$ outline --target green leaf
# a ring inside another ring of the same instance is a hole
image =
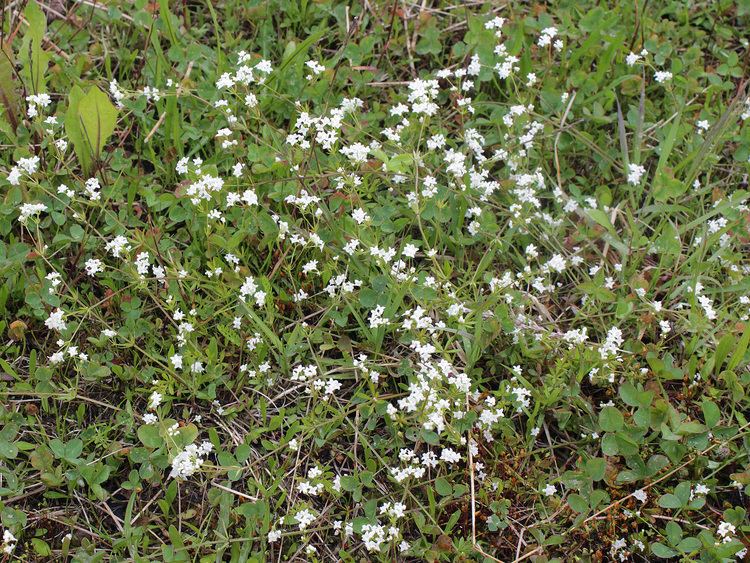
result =
[[[116,124],[118,112],[116,107],[110,102],[109,97],[96,86],[92,86],[88,93],[81,100],[79,106],[79,119],[81,124],[82,132],[93,157],[98,159],[108,139],[114,131]]]
[[[421,55],[431,54],[436,55],[440,55],[443,47],[440,38],[440,31],[435,24],[427,26],[424,30],[420,30],[421,37],[416,46],[416,52]]]
[[[49,60],[49,56],[42,48],[43,39],[46,32],[46,17],[35,0],[31,0],[27,5],[24,11],[24,16],[29,25],[21,50],[21,58],[24,63],[23,72],[24,81],[28,81],[27,88],[34,94],[45,92],[45,73]]]
[[[651,550],[653,554],[660,558],[668,559],[679,554],[676,551],[659,542],[651,543]]]
[[[691,486],[690,482],[684,481],[677,485],[674,490],[674,494],[678,497],[684,507],[689,502],[690,498]]]
[[[31,0],[27,5],[24,11],[24,16],[29,24],[28,33],[32,39],[41,42],[46,31],[46,17],[36,1],[37,0]]]
[[[587,500],[582,496],[578,494],[570,494],[567,500],[569,505],[571,509],[578,513],[583,513],[588,512],[589,506]]]
[[[98,160],[107,141],[115,129],[118,113],[117,108],[110,102],[109,97],[96,86],[92,86],[85,95],[79,87],[75,86],[71,90],[68,100],[68,107],[65,120],[66,131],[71,141],[82,168],[86,173],[90,173],[94,162]]]
[[[668,521],[665,526],[666,537],[670,544],[674,545],[678,543],[682,539],[683,535],[683,531],[679,524],[673,521]]]
[[[340,478],[341,487],[343,491],[351,492],[355,491],[359,485],[359,481],[355,476],[345,475]]]
[[[71,463],[77,463],[79,457],[82,452],[83,446],[83,442],[79,439],[76,438],[64,444],[60,439],[54,439],[50,441],[49,446],[55,456]]]
[[[677,229],[671,222],[667,222],[662,229],[661,233],[657,241],[657,246],[659,250],[665,254],[667,254],[678,257],[682,249],[682,244]]]
[[[439,435],[435,432],[427,429],[422,429],[420,433],[423,440],[429,444],[436,445],[440,444],[440,439]]]
[[[161,447],[163,443],[163,441],[160,435],[158,425],[156,424],[147,424],[139,427],[137,433],[139,439],[146,447],[155,449]]]
[[[708,399],[704,399],[701,405],[704,417],[705,425],[710,428],[715,427],[718,423],[720,419],[721,414],[718,406],[713,402]]]
[[[603,435],[601,447],[602,451],[605,455],[612,456],[618,455],[619,451],[619,446],[616,438],[614,434],[608,434]]]
[[[736,346],[728,364],[728,369],[733,370],[740,364],[750,343],[750,323],[746,324],[745,329],[739,342]]]
[[[675,144],[682,116],[680,112],[673,121],[667,135],[660,144],[659,149],[660,156],[654,176],[653,181],[653,196],[656,201],[664,202],[671,198],[677,197],[687,190],[687,185],[674,178],[672,171],[666,166],[670,155]]]
[[[668,493],[661,496],[658,501],[659,506],[663,508],[673,509],[677,509],[682,507],[683,505],[682,501],[678,497],[670,493]]]
[[[163,24],[166,28],[172,45],[176,47],[179,43],[172,24],[172,18],[174,17],[169,10],[169,0],[159,0],[159,5],[160,17]]]
[[[656,201],[663,202],[676,198],[683,194],[687,190],[687,186],[682,181],[675,179],[670,170],[665,169],[655,175],[653,181],[653,196]]]
[[[91,157],[90,153],[87,149],[85,140],[79,120],[79,109],[80,103],[84,96],[83,90],[78,86],[74,86],[71,90],[68,96],[68,106],[65,117],[65,126],[66,132],[74,148],[80,164],[84,171],[89,171],[91,164]]]
[[[682,540],[677,546],[678,550],[684,553],[690,553],[696,551],[700,549],[702,544],[698,538],[694,537],[687,537]]]
[[[178,433],[178,439],[174,439],[177,445],[183,447],[193,443],[197,438],[199,433],[198,429],[195,424],[191,423],[179,428]]]
[[[594,481],[598,481],[604,478],[606,470],[606,463],[605,459],[601,458],[593,458],[586,461],[585,468],[586,474]]]
[[[18,82],[15,78],[13,54],[9,45],[3,43],[0,47],[0,101],[5,109],[5,115],[10,122],[13,132],[17,128],[18,115],[21,98],[21,93]]]
[[[637,388],[630,382],[625,382],[620,388],[619,392],[620,396],[625,403],[630,406],[636,407],[640,405],[639,397]]]
[[[13,459],[17,456],[18,452],[18,447],[14,444],[10,442],[4,441],[0,441],[0,457],[7,459]]]
[[[615,239],[619,241],[619,237],[616,230],[612,224],[607,213],[602,210],[593,208],[585,211],[588,216],[594,221],[598,224],[606,229]]]
[[[31,541],[34,550],[36,554],[42,557],[48,557],[52,555],[52,551],[48,543],[41,539],[37,538],[32,538]]]
[[[730,352],[735,346],[735,338],[731,333],[727,333],[722,337],[717,346],[714,358],[714,373],[719,374],[724,363]]]
[[[435,489],[439,495],[444,496],[450,496],[453,490],[451,484],[444,478],[441,477],[436,479],[435,484]]]
[[[388,172],[398,173],[401,174],[406,173],[410,170],[413,163],[413,154],[399,154],[386,161],[386,168]]]
[[[602,409],[599,414],[599,423],[602,430],[606,432],[615,432],[620,430],[623,428],[624,420],[622,413],[614,407],[608,406]]]

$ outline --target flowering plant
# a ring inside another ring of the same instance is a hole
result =
[[[669,10],[594,7],[519,10],[479,3],[465,8],[376,2],[363,4],[269,2],[266,8],[208,2],[207,14],[186,5],[136,3],[132,12],[82,1],[65,20],[31,0],[25,8],[10,7],[12,58],[2,62],[0,134],[13,149],[2,158],[4,199],[0,206],[3,331],[0,494],[4,554],[20,556],[132,559],[332,560],[474,560],[679,558],[730,561],[745,557],[747,468],[750,319],[747,249],[750,106],[739,64],[740,34],[717,8],[701,15],[721,23],[720,43],[704,49],[691,36],[714,38],[675,3]],[[40,499],[53,506],[54,526],[41,527]],[[91,26],[80,25],[76,11],[90,15]],[[691,34],[675,31],[679,19]]]

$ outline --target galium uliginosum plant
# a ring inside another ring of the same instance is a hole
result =
[[[154,16],[143,9],[129,19],[154,25],[140,66],[107,57],[106,67],[68,81],[46,70],[46,60],[65,66],[64,50],[77,44],[63,22],[55,22],[63,43],[52,50],[44,14],[34,2],[25,8],[18,71],[3,86],[6,119],[2,218],[3,328],[9,336],[3,355],[0,495],[5,554],[23,558],[56,554],[152,560],[498,560],[554,558],[732,560],[744,558],[748,489],[747,357],[750,307],[747,191],[750,103],[728,57],[724,74],[703,69],[700,48],[692,44],[677,53],[657,34],[627,42],[594,25],[600,20],[632,30],[632,14],[617,22],[598,7],[595,16],[554,18],[479,8],[457,24],[454,48],[434,47],[438,24],[391,23],[394,45],[406,48],[396,80],[380,79],[377,60],[361,66],[344,37],[326,38],[321,26],[279,52],[247,37],[235,46],[199,47],[201,37],[163,3]],[[120,19],[91,7],[97,26]]]

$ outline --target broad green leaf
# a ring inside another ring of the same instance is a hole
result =
[[[717,375],[720,372],[723,365],[730,352],[735,346],[735,337],[730,333],[726,333],[720,340],[717,346],[714,359],[714,371]]]
[[[82,131],[79,116],[79,108],[81,100],[84,98],[84,91],[78,86],[73,86],[68,96],[68,105],[65,117],[65,130],[77,156],[82,169],[86,172],[90,169],[92,160],[90,152],[87,148],[85,138]]]
[[[671,222],[667,222],[662,229],[661,233],[657,241],[657,246],[660,251],[668,255],[677,256],[681,253],[682,248],[682,244],[677,230]]]
[[[139,427],[137,433],[139,439],[147,448],[158,448],[163,445],[163,440],[159,432],[158,424],[147,424]]]
[[[684,481],[677,485],[674,490],[674,494],[679,498],[683,505],[686,505],[690,499],[690,495],[692,487],[690,482]]]
[[[170,11],[169,6],[169,0],[159,0],[159,9],[161,21],[166,29],[172,45],[175,46],[179,45],[172,21],[174,17]]]
[[[93,85],[88,93],[81,99],[78,108],[78,116],[84,140],[88,149],[94,160],[98,159],[108,139],[114,131],[118,113],[117,109],[111,102],[108,96],[97,87]]]
[[[599,423],[602,430],[606,432],[615,432],[621,430],[624,422],[623,415],[614,407],[608,406],[603,408],[599,414]]]
[[[598,481],[604,478],[606,471],[606,463],[605,459],[601,458],[593,458],[586,461],[585,466],[585,471],[588,476],[594,481]]]
[[[728,364],[728,369],[733,370],[740,364],[750,343],[750,323],[747,323],[739,342],[735,347]]]
[[[18,452],[18,447],[13,443],[4,441],[0,441],[0,457],[8,459],[13,459],[17,456]]]
[[[715,427],[718,423],[721,416],[719,407],[713,402],[708,399],[704,399],[701,404],[702,409],[704,417],[705,425],[710,428]]]
[[[9,121],[14,132],[18,123],[18,114],[20,110],[21,93],[18,81],[15,78],[13,53],[9,45],[3,43],[0,47],[0,100],[5,110],[4,114]]]
[[[655,174],[653,181],[653,196],[656,201],[663,202],[676,198],[683,194],[687,191],[687,185],[673,176],[671,171],[667,168]]]
[[[682,540],[677,546],[677,547],[681,552],[688,553],[696,551],[700,549],[702,544],[698,538],[694,537],[687,537]]]
[[[568,496],[568,504],[572,510],[578,513],[588,512],[589,508],[588,503],[584,497],[578,494],[572,494]]]
[[[658,501],[659,506],[663,508],[674,509],[680,508],[684,505],[679,498],[673,494],[669,493],[661,496]]]
[[[435,480],[435,489],[439,495],[444,496],[448,496],[452,494],[452,487],[450,483],[444,478],[441,477]]]
[[[52,552],[50,547],[48,543],[41,539],[37,538],[32,538],[31,542],[34,550],[36,554],[42,557],[46,558],[51,556]]]
[[[25,81],[29,81],[26,86],[29,93],[38,94],[46,91],[45,74],[49,60],[49,54],[41,48],[46,30],[46,17],[35,0],[31,0],[27,5],[24,11],[24,17],[28,23],[28,28],[21,49],[21,59],[24,64],[22,72]]]

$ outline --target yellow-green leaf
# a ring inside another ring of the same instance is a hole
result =
[[[82,168],[87,173],[91,171],[93,163],[99,159],[108,140],[114,131],[117,122],[118,110],[111,102],[108,96],[97,87],[93,85],[85,95],[81,89],[77,86],[71,89],[65,123],[66,129]]]
[[[82,131],[94,158],[99,158],[108,139],[114,131],[116,125],[118,110],[110,101],[109,96],[93,85],[85,97],[81,99],[79,107],[79,117],[82,127]]]

